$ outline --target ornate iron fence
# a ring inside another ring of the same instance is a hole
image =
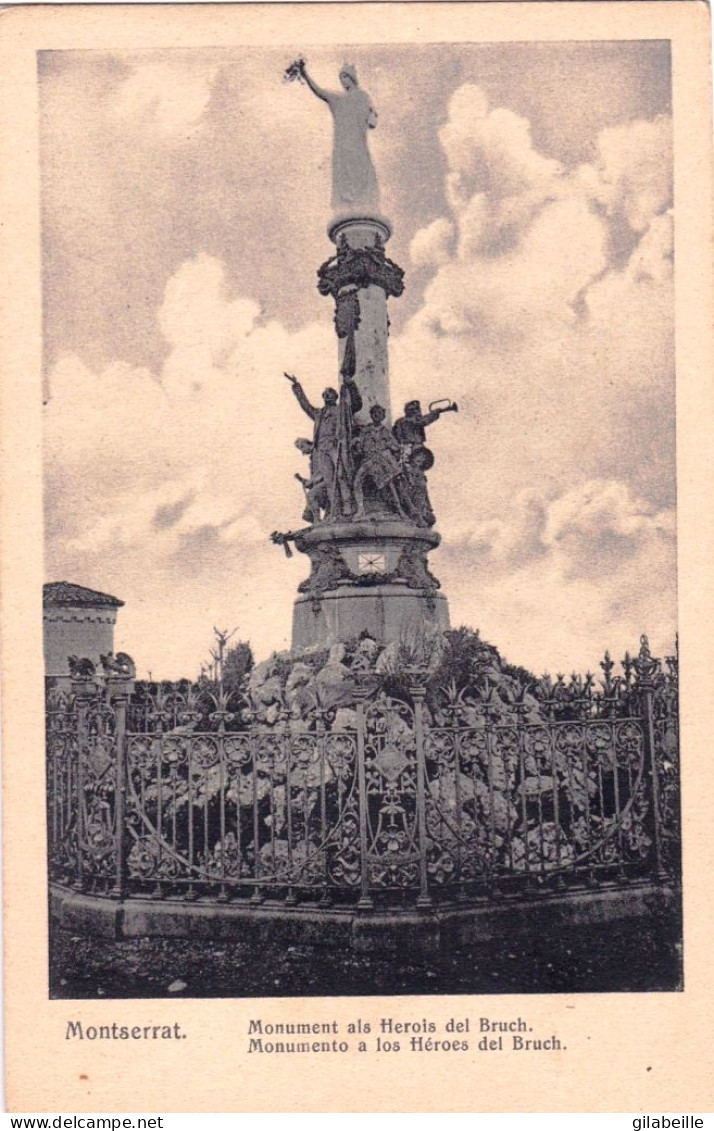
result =
[[[464,688],[435,689],[415,675],[400,699],[369,683],[361,687],[348,717],[313,705],[297,714],[278,710],[270,725],[256,721],[246,700],[182,684],[138,688],[128,679],[80,680],[47,689],[48,817],[51,880],[96,894],[194,899],[336,903],[358,905],[417,905],[676,878],[679,862],[677,661],[652,659],[644,636],[637,659],[625,658],[620,676],[606,654],[602,680],[557,677],[515,693],[487,676]]]

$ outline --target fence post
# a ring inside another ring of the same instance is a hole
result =
[[[642,635],[640,641],[640,650],[635,665],[638,694],[642,710],[646,765],[651,789],[656,874],[658,879],[667,879],[667,872],[663,865],[660,804],[654,721],[654,677],[660,664],[651,656],[647,635]]]
[[[84,885],[83,851],[84,837],[84,811],[85,807],[84,790],[84,752],[88,742],[88,728],[87,719],[90,702],[98,695],[93,679],[78,677],[72,679],[72,689],[77,709],[77,726],[76,733],[77,755],[75,784],[76,790],[76,873],[73,884],[74,890],[82,890]]]
[[[366,722],[365,701],[367,693],[366,689],[357,688],[355,693],[356,697],[357,731],[357,761],[359,804],[361,890],[357,907],[366,910],[373,908],[373,902],[370,892],[370,883],[368,861],[368,804],[366,784],[365,751],[365,732]]]
[[[118,678],[108,678],[107,683],[110,703],[114,711],[115,720],[115,879],[110,894],[116,898],[122,898],[125,893],[125,807],[127,783],[126,718],[127,705],[133,686],[129,680]]]
[[[292,807],[292,760],[293,752],[289,725],[286,718],[280,722],[282,733],[281,737],[285,754],[285,787],[287,859],[289,882],[284,900],[285,906],[296,906],[298,901],[294,883],[293,830]],[[307,828],[305,834],[307,842]]]
[[[263,896],[260,884],[261,872],[261,864],[259,842],[259,820],[257,783],[258,777],[258,757],[260,750],[260,740],[258,734],[254,733],[250,735],[252,751],[252,808],[253,830],[254,880],[254,884],[250,901],[251,905],[258,906],[263,903]]]
[[[428,888],[427,852],[426,803],[426,770],[424,740],[423,706],[426,689],[420,685],[413,685],[409,689],[414,705],[415,734],[417,773],[416,779],[417,823],[419,855],[419,872],[420,888],[416,906],[424,907],[431,906],[432,902]]]
[[[319,749],[320,813],[320,842],[325,844],[327,839],[327,809],[325,781],[326,742],[325,741],[326,729],[325,712],[319,706],[316,710],[316,740]],[[326,846],[324,853],[324,867],[322,893],[317,904],[322,908],[328,908],[332,903],[329,886],[329,850]]]

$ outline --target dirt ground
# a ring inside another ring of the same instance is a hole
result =
[[[433,956],[433,960],[416,962],[384,955],[362,955],[324,947],[294,946],[259,947],[239,942],[148,938],[118,941],[85,937],[55,928],[50,941],[50,997],[72,999],[105,998],[324,996],[424,994],[480,994],[671,991],[682,989],[682,961],[679,923],[672,916],[638,924],[613,924],[559,932],[556,937],[536,936],[487,943]]]

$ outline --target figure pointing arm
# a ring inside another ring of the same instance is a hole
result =
[[[291,382],[292,390],[304,412],[314,421],[317,417],[318,411],[309,401],[301,385],[295,376],[290,374],[285,373],[285,377]]]

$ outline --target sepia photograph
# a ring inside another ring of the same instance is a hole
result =
[[[353,45],[282,48],[38,52],[44,384],[45,639],[51,996],[218,996],[669,991],[682,989],[679,810],[671,49],[668,41]]]
[[[711,1109],[712,765],[708,740],[714,648],[714,465],[711,62],[709,9],[695,0],[27,5],[0,12],[0,394],[0,576],[5,1074],[11,1112],[165,1114],[256,1113],[635,1113],[619,1121]]]

